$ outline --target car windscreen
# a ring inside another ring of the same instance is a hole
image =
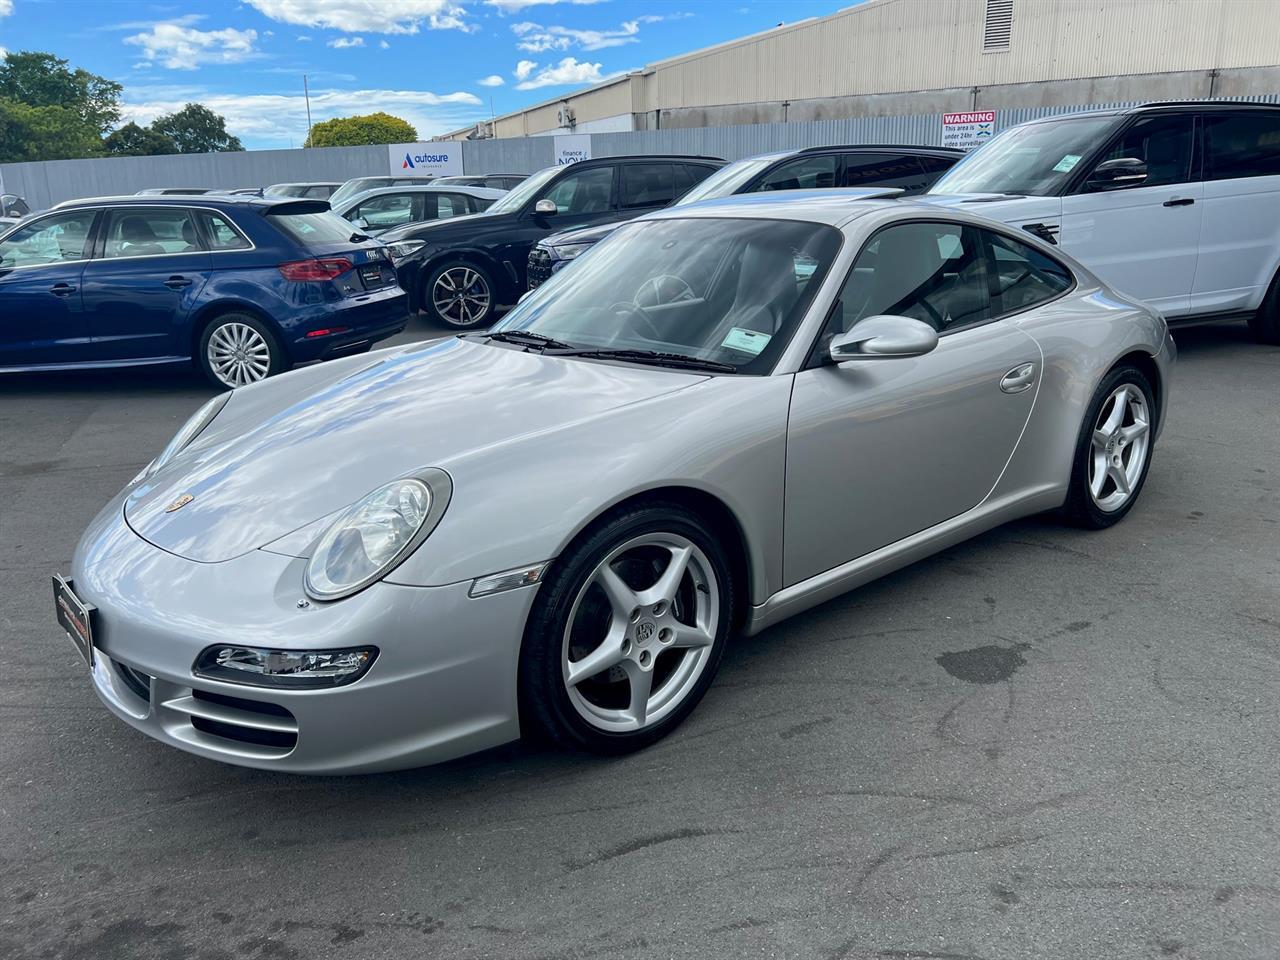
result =
[[[368,177],[349,180],[337,189],[329,198],[331,203],[338,203],[361,192],[389,183],[389,178]]]
[[[1117,122],[1114,116],[1076,118],[1026,124],[1005,131],[945,173],[928,192],[932,195],[983,193],[1036,196],[1052,196],[1060,192],[1081,161],[1095,150]]]
[[[580,349],[655,351],[726,365],[744,373],[768,373],[787,345],[842,244],[841,233],[828,225],[790,220],[692,217],[627,223],[536,290],[493,329],[530,331]]]
[[[289,204],[267,212],[266,219],[284,232],[288,236],[304,246],[350,242],[353,234],[360,232],[351,222],[326,209],[298,210],[301,205]],[[319,203],[306,205],[319,208]]]
[[[777,160],[778,155],[745,159],[721,168],[688,191],[675,202],[676,207],[708,199],[732,195],[752,180]]]
[[[540,192],[549,180],[553,178],[563,167],[556,167],[546,168],[532,175],[512,190],[490,207],[487,213],[496,214],[519,211],[526,203]]]

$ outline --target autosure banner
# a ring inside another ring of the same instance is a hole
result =
[[[437,141],[395,144],[388,145],[391,176],[411,177],[434,176],[434,177],[463,175],[462,144],[456,141]]]
[[[986,112],[946,113],[942,115],[942,146],[967,150],[977,148],[992,138],[996,119],[996,111],[984,111]]]

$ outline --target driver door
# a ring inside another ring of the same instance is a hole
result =
[[[795,377],[788,429],[785,504],[784,580],[788,586],[867,554],[974,508],[991,492],[1013,451],[1034,405],[1040,374],[1039,345],[1009,320],[999,320],[998,282],[983,231],[950,223],[911,221],[893,224],[876,233],[857,257],[810,365]],[[878,313],[906,316],[931,324],[939,333],[939,345],[920,357],[830,363],[826,350],[831,337]]]

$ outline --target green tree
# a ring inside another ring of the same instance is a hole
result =
[[[111,133],[103,140],[103,146],[106,153],[113,156],[147,156],[175,154],[179,152],[177,144],[169,137],[149,127],[143,127],[134,122],[129,122]]]
[[[182,109],[174,113],[158,117],[150,126],[149,130],[172,141],[178,154],[243,151],[244,147],[238,139],[227,132],[224,118],[200,104],[187,103]]]
[[[105,134],[120,120],[119,100],[123,89],[120,84],[79,68],[71,70],[66,60],[44,52],[23,51],[7,53],[0,64],[0,97],[33,107],[56,107],[69,111],[100,137]]]
[[[73,110],[57,106],[33,106],[0,97],[0,162],[14,162],[79,158],[99,155],[102,150],[102,141],[97,131],[93,129]]]
[[[352,146],[415,142],[418,138],[416,129],[404,120],[381,111],[370,115],[336,118],[315,124],[304,146],[313,147]]]

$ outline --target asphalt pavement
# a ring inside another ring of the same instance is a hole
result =
[[[646,752],[612,762],[515,745],[440,767],[360,778],[299,778],[224,766],[153,742],[110,715],[91,691],[82,660],[53,621],[49,575],[64,570],[87,521],[167,440],[210,391],[185,371],[43,376],[0,379],[0,957],[100,960],[322,960],[326,958],[776,958],[936,960],[1275,958],[1280,952],[1280,451],[1280,349],[1254,346],[1241,325],[1183,330],[1171,414],[1140,503],[1123,524],[1103,533],[1080,532],[1039,517],[995,530],[731,647],[716,685],[680,731]],[[419,323],[405,338],[436,334]]]

